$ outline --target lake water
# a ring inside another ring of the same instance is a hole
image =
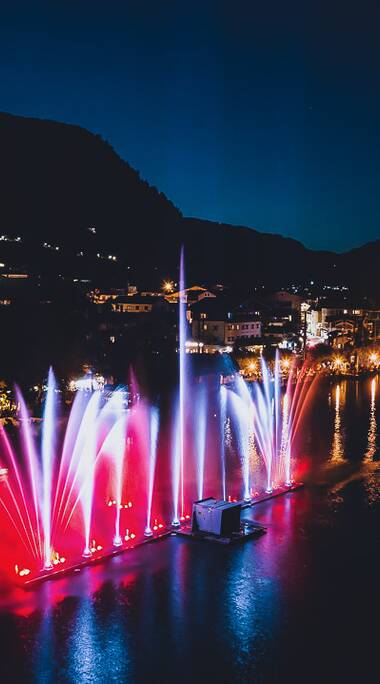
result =
[[[380,611],[380,464],[379,460],[380,379],[323,382],[305,426],[299,448],[307,467],[304,489],[254,507],[245,515],[260,521],[268,528],[264,536],[236,547],[224,547],[172,537],[136,550],[62,580],[45,583],[32,592],[3,588],[0,599],[0,682],[74,683],[149,682],[325,682],[378,681],[380,677],[380,639],[377,619]]]

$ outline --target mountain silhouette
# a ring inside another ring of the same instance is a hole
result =
[[[309,280],[332,283],[345,283],[362,292],[378,292],[376,266],[380,253],[380,240],[343,254],[308,249],[296,240],[243,227],[184,217],[166,196],[150,185],[100,137],[78,126],[0,113],[0,234],[21,238],[20,243],[0,242],[0,257],[36,273],[55,272],[77,276],[113,278],[120,281],[124,278],[147,283],[166,276],[176,277],[180,244],[185,246],[188,278],[206,283],[221,282],[234,287],[249,288],[260,282],[276,287]],[[107,263],[107,255],[117,255],[117,263]],[[53,249],[43,249],[44,242]]]

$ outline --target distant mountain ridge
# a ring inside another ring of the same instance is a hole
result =
[[[276,286],[311,279],[328,282],[344,282],[361,291],[380,291],[377,281],[376,267],[380,254],[380,240],[339,255],[332,252],[309,250],[296,240],[248,228],[183,217],[181,213],[165,195],[140,178],[139,173],[117,155],[111,146],[100,137],[79,126],[0,113],[0,234],[20,235],[24,244],[22,258],[26,262],[33,257],[34,267],[45,268],[46,257],[35,247],[46,242],[63,246],[71,255],[64,260],[62,256],[58,268],[75,273],[83,268],[73,258],[80,251],[95,256],[98,252],[118,255],[118,277],[128,276],[126,269],[130,267],[136,278],[149,279],[154,272],[160,277],[177,273],[179,246],[185,244],[188,277],[210,283],[219,281],[234,286],[248,287],[257,282],[267,282]]]

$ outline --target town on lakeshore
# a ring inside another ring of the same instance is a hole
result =
[[[186,350],[187,354],[207,356],[208,363],[198,364],[199,373],[210,372],[210,364],[218,371],[218,359],[222,355],[229,357],[234,372],[239,373],[249,382],[261,379],[260,356],[274,364],[275,352],[280,352],[282,378],[286,379],[295,362],[299,368],[308,359],[308,372],[338,376],[348,375],[356,376],[377,371],[380,365],[380,306],[375,299],[354,296],[345,284],[293,284],[279,291],[257,283],[244,293],[221,283],[208,284],[192,283],[181,289],[175,278],[165,277],[155,289],[140,287],[121,279],[112,287],[98,287],[95,279],[66,278],[58,276],[43,279],[40,274],[23,271],[17,265],[0,263],[0,319],[3,330],[12,328],[11,346],[15,346],[14,338],[24,341],[23,328],[26,322],[37,321],[42,324],[37,331],[31,323],[36,342],[27,354],[34,360],[32,367],[10,351],[6,377],[0,379],[0,415],[3,420],[17,418],[18,407],[10,380],[19,376],[22,367],[22,383],[36,409],[42,402],[46,371],[44,364],[44,344],[38,340],[43,337],[51,338],[51,324],[60,331],[57,341],[59,384],[69,401],[77,389],[111,388],[125,379],[122,375],[128,362],[132,362],[140,354],[164,368],[172,363],[178,350],[178,304],[184,303],[186,311]],[[79,352],[74,357],[72,347],[73,339]],[[116,262],[116,255],[106,255],[109,261]],[[11,239],[6,236],[1,236],[2,243]],[[14,242],[17,246],[22,239],[15,237]]]

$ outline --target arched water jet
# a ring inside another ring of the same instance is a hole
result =
[[[33,506],[33,515],[29,516],[34,520],[39,552],[42,559],[44,554],[44,545],[42,540],[41,527],[41,505],[42,501],[41,480],[41,470],[31,430],[31,426],[28,413],[24,399],[18,387],[16,387],[16,395],[20,407],[21,431],[22,439],[27,462]]]
[[[118,392],[89,394],[78,392],[71,408],[62,451],[51,442],[51,474],[50,503],[50,543],[45,544],[42,452],[35,446],[26,406],[20,401],[23,461],[12,457],[12,448],[3,435],[0,441],[1,465],[9,467],[9,476],[0,472],[0,504],[11,522],[9,529],[22,544],[10,550],[7,562],[12,558],[19,568],[30,568],[35,578],[48,555],[46,551],[48,546],[55,571],[68,558],[70,567],[79,562],[83,548],[95,558],[115,552],[111,543],[118,545],[123,536],[123,549],[143,539],[144,530],[162,535],[166,520],[156,524],[152,517],[152,500],[154,509],[157,490],[157,507],[165,517],[172,498],[174,525],[188,524],[189,515],[182,516],[181,484],[187,497],[191,490],[202,499],[207,486],[227,499],[227,494],[253,500],[272,484],[282,494],[284,481],[291,482],[291,443],[301,423],[310,387],[307,372],[296,385],[288,380],[286,393],[281,395],[279,358],[274,366],[274,377],[268,373],[262,384],[253,385],[253,393],[241,377],[235,377],[233,389],[211,382],[194,383],[193,420],[187,415],[186,439],[188,454],[193,447],[195,470],[190,462],[185,469],[181,455],[181,430],[179,393],[161,435],[157,412],[143,399],[129,411],[133,419],[128,428],[128,458],[133,466],[128,474],[128,502],[120,506],[126,480],[125,419],[128,411]],[[45,420],[50,421],[44,435],[58,436],[56,412],[46,401]],[[161,456],[155,486],[157,450],[159,431]],[[261,458],[266,465],[265,484],[261,476]],[[119,534],[125,516],[126,536]],[[172,496],[167,496],[167,485],[171,485]],[[0,543],[0,552],[8,541],[4,539]],[[240,466],[235,459],[234,452],[239,454]],[[111,480],[112,497],[108,494]],[[108,458],[101,455],[106,449]]]

